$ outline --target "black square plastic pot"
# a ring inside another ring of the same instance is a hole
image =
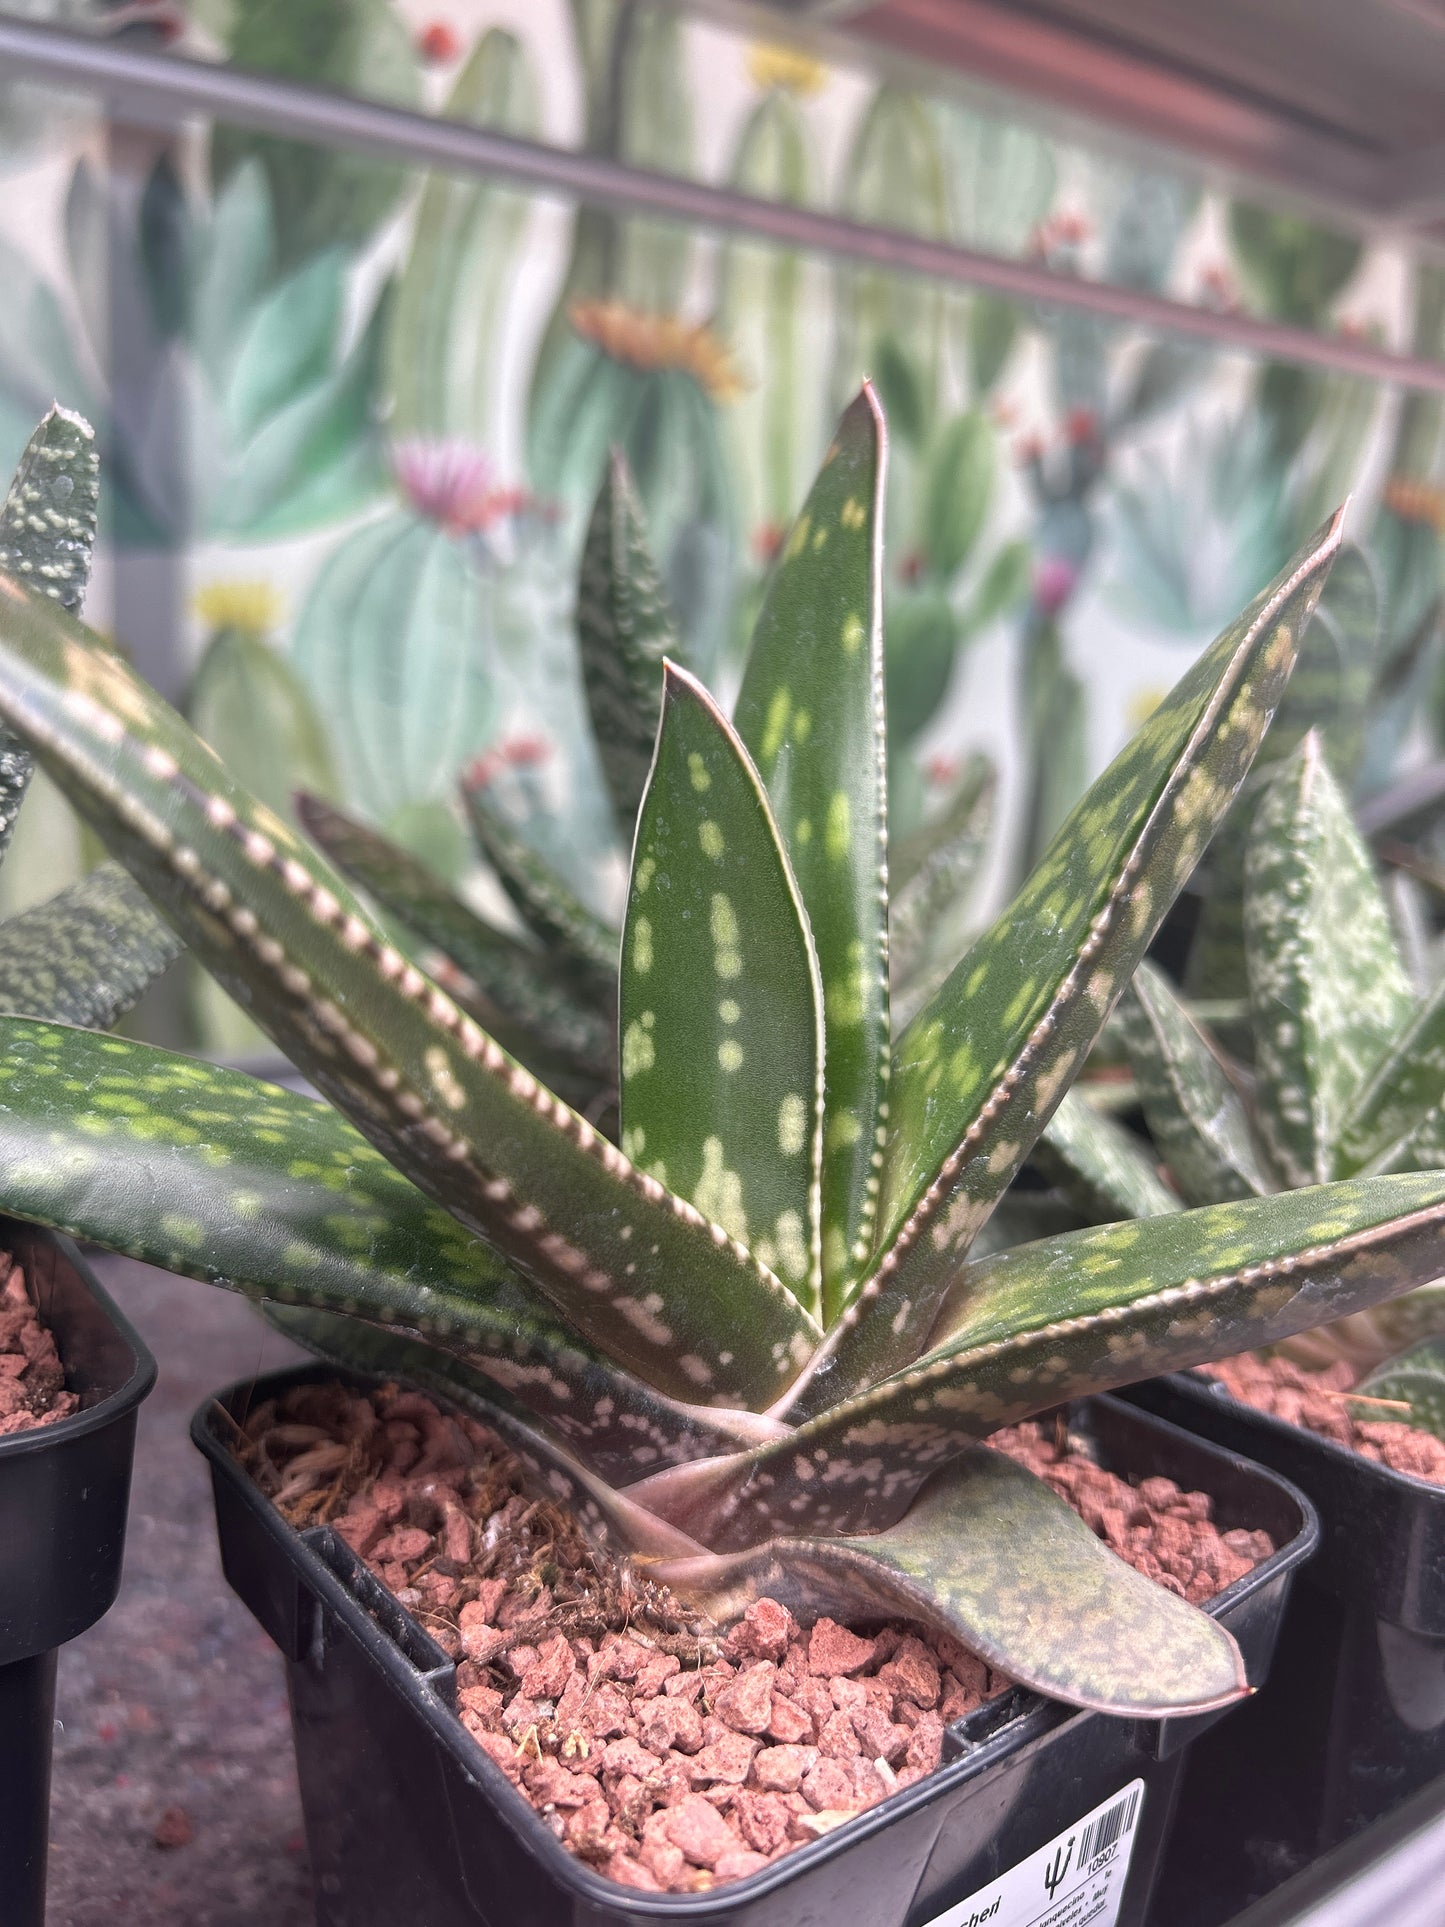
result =
[[[1176,1832],[1161,1887],[1179,1927],[1214,1918],[1199,1909],[1196,1890],[1203,1875],[1242,1906],[1437,1779],[1445,1794],[1445,1489],[1389,1469],[1328,1439],[1239,1402],[1218,1381],[1183,1373],[1130,1388],[1128,1400],[1201,1436],[1270,1467],[1308,1495],[1320,1516],[1320,1550],[1290,1598],[1269,1689],[1240,1711],[1229,1772],[1209,1742],[1202,1743],[1188,1769],[1187,1821]]]
[[[648,1895],[621,1888],[569,1854],[455,1716],[456,1674],[450,1661],[328,1526],[294,1532],[236,1462],[230,1444],[248,1406],[302,1383],[345,1375],[317,1366],[239,1385],[197,1412],[191,1435],[211,1462],[223,1565],[228,1579],[282,1651],[287,1669],[299,1772],[320,1927],[717,1927],[925,1927],[1054,1840],[1115,1794],[1142,1781],[1142,1798],[1128,1809],[1131,1857],[1120,1923],[1143,1923],[1188,1744],[1223,1715],[1143,1722],[1081,1713],[1017,1690],[968,1716],[945,1735],[944,1764],[934,1774],[754,1875],[704,1895]],[[1110,1398],[1068,1407],[1069,1425],[1088,1436],[1101,1465],[1134,1478],[1160,1474],[1213,1496],[1219,1525],[1267,1529],[1280,1550],[1210,1605],[1239,1641],[1252,1685],[1266,1678],[1294,1569],[1313,1551],[1317,1531],[1310,1504],[1284,1481]]]
[[[43,1919],[57,1648],[101,1618],[114,1599],[120,1579],[138,1407],[155,1382],[156,1362],[67,1239],[0,1220],[0,1246],[13,1253],[24,1268],[32,1300],[57,1343],[68,1388],[80,1397],[80,1409],[51,1425],[0,1438],[0,1918],[7,1927],[37,1927]]]

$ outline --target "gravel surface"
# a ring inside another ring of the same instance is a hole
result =
[[[281,1367],[299,1355],[238,1298],[125,1261],[103,1259],[95,1267],[159,1358],[159,1384],[142,1410],[124,1580],[118,1603],[102,1621],[64,1651],[60,1660],[49,1893],[49,1927],[311,1927],[313,1918],[281,1660],[220,1574],[207,1468],[188,1440],[191,1414],[205,1394],[249,1373]]]

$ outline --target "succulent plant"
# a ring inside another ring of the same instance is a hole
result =
[[[179,954],[182,947],[120,864],[108,862],[46,901],[0,922],[0,1007],[66,1023],[108,1029]],[[79,611],[88,581],[97,526],[98,464],[91,428],[77,417],[54,407],[31,436],[0,509],[0,573],[69,612]],[[14,736],[0,728],[0,861],[4,861],[33,771],[33,760]]]
[[[279,1304],[288,1325],[340,1359],[400,1369],[482,1401],[532,1470],[598,1535],[719,1613],[763,1589],[815,1611],[902,1612],[944,1623],[1018,1680],[1076,1703],[1141,1714],[1219,1706],[1245,1690],[1238,1651],[1217,1622],[1128,1570],[1041,1483],[980,1443],[994,1429],[1080,1394],[1234,1351],[1404,1291],[1438,1268],[1445,1178],[1429,1173],[1346,1182],[1067,1234],[970,1262],[969,1249],[1070,1082],[1251,761],[1340,536],[1333,522],[1195,664],[1062,828],[1037,873],[896,1039],[890,1038],[881,610],[882,417],[869,390],[850,406],[771,580],[732,723],[687,671],[663,666],[660,728],[639,815],[620,966],[621,1147],[568,1107],[388,941],[338,874],[229,776],[165,703],[58,608],[0,581],[0,711],[209,966],[325,1095],[317,1101],[141,1045],[17,1019],[0,1020],[0,1206]]]
[[[1120,1005],[1119,1024],[1149,1133],[1179,1195],[1190,1205],[1213,1205],[1386,1172],[1417,1172],[1445,1168],[1445,985],[1419,992],[1412,981],[1373,860],[1330,767],[1322,737],[1310,731],[1283,763],[1258,801],[1244,851],[1244,940],[1248,973],[1247,1020],[1231,1054],[1213,1037],[1157,967],[1142,963]],[[1413,1338],[1445,1331],[1445,1283],[1429,1282],[1422,1289],[1291,1341],[1290,1352],[1305,1361],[1343,1355],[1372,1366]],[[1134,1209],[1116,1186],[1106,1201],[1105,1216]]]

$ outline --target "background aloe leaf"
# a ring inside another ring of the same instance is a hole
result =
[[[680,654],[670,607],[648,545],[642,509],[623,456],[615,448],[611,453],[587,530],[581,562],[577,614],[579,660],[599,755],[623,840],[630,840],[650,768],[661,708],[664,656]]]
[[[969,1245],[1052,1113],[1245,775],[1285,683],[1297,646],[1339,539],[1338,516],[1205,652],[1076,807],[1013,904],[972,948],[908,1027],[897,1048],[879,1241],[873,1275],[839,1324],[830,1377],[840,1388],[873,1381],[914,1355]]]
[[[845,414],[812,492],[780,555],[760,612],[734,717],[738,731],[767,787],[813,934],[824,995],[826,1102],[822,1202],[825,1317],[831,1317],[867,1259],[876,1210],[881,1130],[887,1114],[888,1032],[886,860],[886,788],[882,703],[881,554],[886,432],[876,399],[867,384]]]
[[[716,1551],[757,1544],[777,1531],[874,1532],[896,1523],[927,1476],[987,1433],[1067,1400],[1266,1345],[1430,1282],[1438,1271],[1445,1220],[1445,1175],[1434,1173],[1359,1180],[1074,1232],[1009,1248],[968,1267],[941,1318],[930,1350],[903,1371],[796,1428],[784,1444],[765,1446],[716,1464],[684,1467],[649,1478],[634,1494]]]
[[[450,891],[440,878],[410,852],[316,797],[302,795],[296,801],[301,825],[332,861],[380,906],[426,945],[432,946],[453,970],[445,986],[478,1017],[506,1048],[533,1069],[575,1079],[579,1069],[591,1084],[615,1082],[615,1019],[581,999],[547,953],[497,930]]]
[[[567,885],[475,786],[462,791],[478,845],[525,925],[544,947],[554,946],[579,963],[579,973],[595,990],[604,991],[616,978],[620,934],[581,903]]]
[[[184,948],[121,866],[110,861],[44,903],[0,923],[0,1008],[66,1023],[109,1029]]]
[[[1161,1156],[1190,1201],[1201,1205],[1267,1194],[1274,1188],[1261,1166],[1244,1103],[1214,1049],[1160,971],[1147,961],[1140,964],[1118,1008],[1120,1030],[1148,1127]]]
[[[1097,1223],[1177,1212],[1182,1208],[1178,1196],[1161,1180],[1153,1158],[1137,1136],[1093,1106],[1077,1089],[1066,1094],[1034,1148],[1034,1161],[1088,1221]]]
[[[1337,1163],[1350,1174],[1370,1166],[1406,1169],[1443,1162],[1431,1152],[1445,1135],[1445,984],[1443,980],[1390,1041],[1353,1106],[1338,1146]]]
[[[695,679],[668,663],[656,756],[638,822],[620,980],[622,1145],[628,1156],[752,1250],[815,1313],[820,1301],[819,1173],[822,1137],[822,996],[806,918],[759,777],[725,719]]]
[[[89,578],[98,517],[99,465],[92,428],[81,417],[54,405],[26,444],[0,513],[0,569],[74,612],[80,607]]]
[[[930,937],[968,895],[982,867],[993,823],[998,773],[988,757],[973,755],[942,814],[890,847],[889,959],[895,988],[911,975],[929,948]]]
[[[406,1331],[503,1386],[609,1478],[635,1478],[637,1464],[679,1462],[757,1440],[761,1423],[748,1414],[704,1411],[665,1399],[618,1370],[555,1316],[543,1298],[491,1250],[415,1189],[330,1106],[244,1075],[127,1040],[0,1016],[0,1159],[9,1210],[185,1275],[282,1304],[312,1306],[381,1324],[380,1350]]]
[[[1328,768],[1319,738],[1311,732],[1265,793],[1252,823],[1246,866],[1245,934],[1256,1047],[1256,1107],[1264,1145],[1284,1182],[1294,1185],[1321,1182],[1336,1174],[1340,1140],[1367,1078],[1414,1010],[1415,1000],[1368,851],[1353,824],[1348,806]]]
[[[789,1384],[816,1345],[817,1325],[778,1280],[697,1210],[642,1173],[515,1062],[444,994],[375,933],[338,877],[282,822],[239,789],[169,707],[117,658],[96,651],[71,619],[0,578],[0,720],[14,726],[221,983],[330,1098],[426,1193],[520,1265],[583,1334],[669,1396],[712,1403],[766,1406]],[[633,1283],[634,1248],[653,1254],[645,1297]]]
[[[1409,1406],[1408,1412],[1379,1409],[1362,1404],[1353,1408],[1353,1416],[1358,1420],[1378,1422],[1401,1422],[1427,1430],[1445,1440],[1445,1338],[1430,1338],[1381,1367],[1358,1385],[1358,1392],[1372,1398],[1401,1402]]]
[[[785,1536],[744,1553],[708,1560],[669,1562],[651,1571],[724,1618],[739,1615],[749,1600],[765,1593],[809,1617],[824,1613],[862,1617],[903,1615],[944,1627],[1012,1679],[1054,1698],[1124,1716],[1157,1717],[1225,1705],[1246,1691],[1242,1661],[1232,1636],[1207,1615],[1136,1572],[1108,1549],[1071,1508],[1028,1470],[996,1451],[974,1446],[928,1482],[900,1522],[875,1536],[833,1539]]]
[[[0,511],[0,573],[8,573],[75,613],[80,609],[89,578],[98,517],[99,465],[92,427],[80,417],[54,405],[28,441]],[[0,729],[0,860],[8,847],[33,766],[29,755],[9,733]]]
[[[388,426],[394,440],[409,436],[458,437],[480,447],[487,444],[492,430],[491,394],[498,362],[496,335],[529,210],[527,197],[489,180],[451,173],[427,175],[388,328],[385,377],[394,402]],[[481,33],[441,111],[450,119],[534,140],[541,130],[536,82],[526,50],[513,33],[494,26]]]

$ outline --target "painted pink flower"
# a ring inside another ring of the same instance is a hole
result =
[[[434,21],[421,29],[417,36],[417,50],[423,60],[432,65],[446,65],[455,62],[462,52],[461,36],[453,26],[443,21]]]
[[[557,506],[537,499],[522,487],[498,485],[492,463],[484,451],[462,440],[414,440],[398,443],[393,452],[393,471],[397,486],[416,512],[451,533],[484,533],[507,521],[530,515],[549,522],[557,520]]]
[[[1066,604],[1078,583],[1079,571],[1075,564],[1060,556],[1046,556],[1039,561],[1035,568],[1033,582],[1033,598],[1036,605],[1045,615],[1052,617]]]
[[[539,767],[551,759],[552,747],[545,737],[522,735],[504,740],[473,760],[462,774],[463,787],[471,791],[483,790],[509,770],[522,770]]]

